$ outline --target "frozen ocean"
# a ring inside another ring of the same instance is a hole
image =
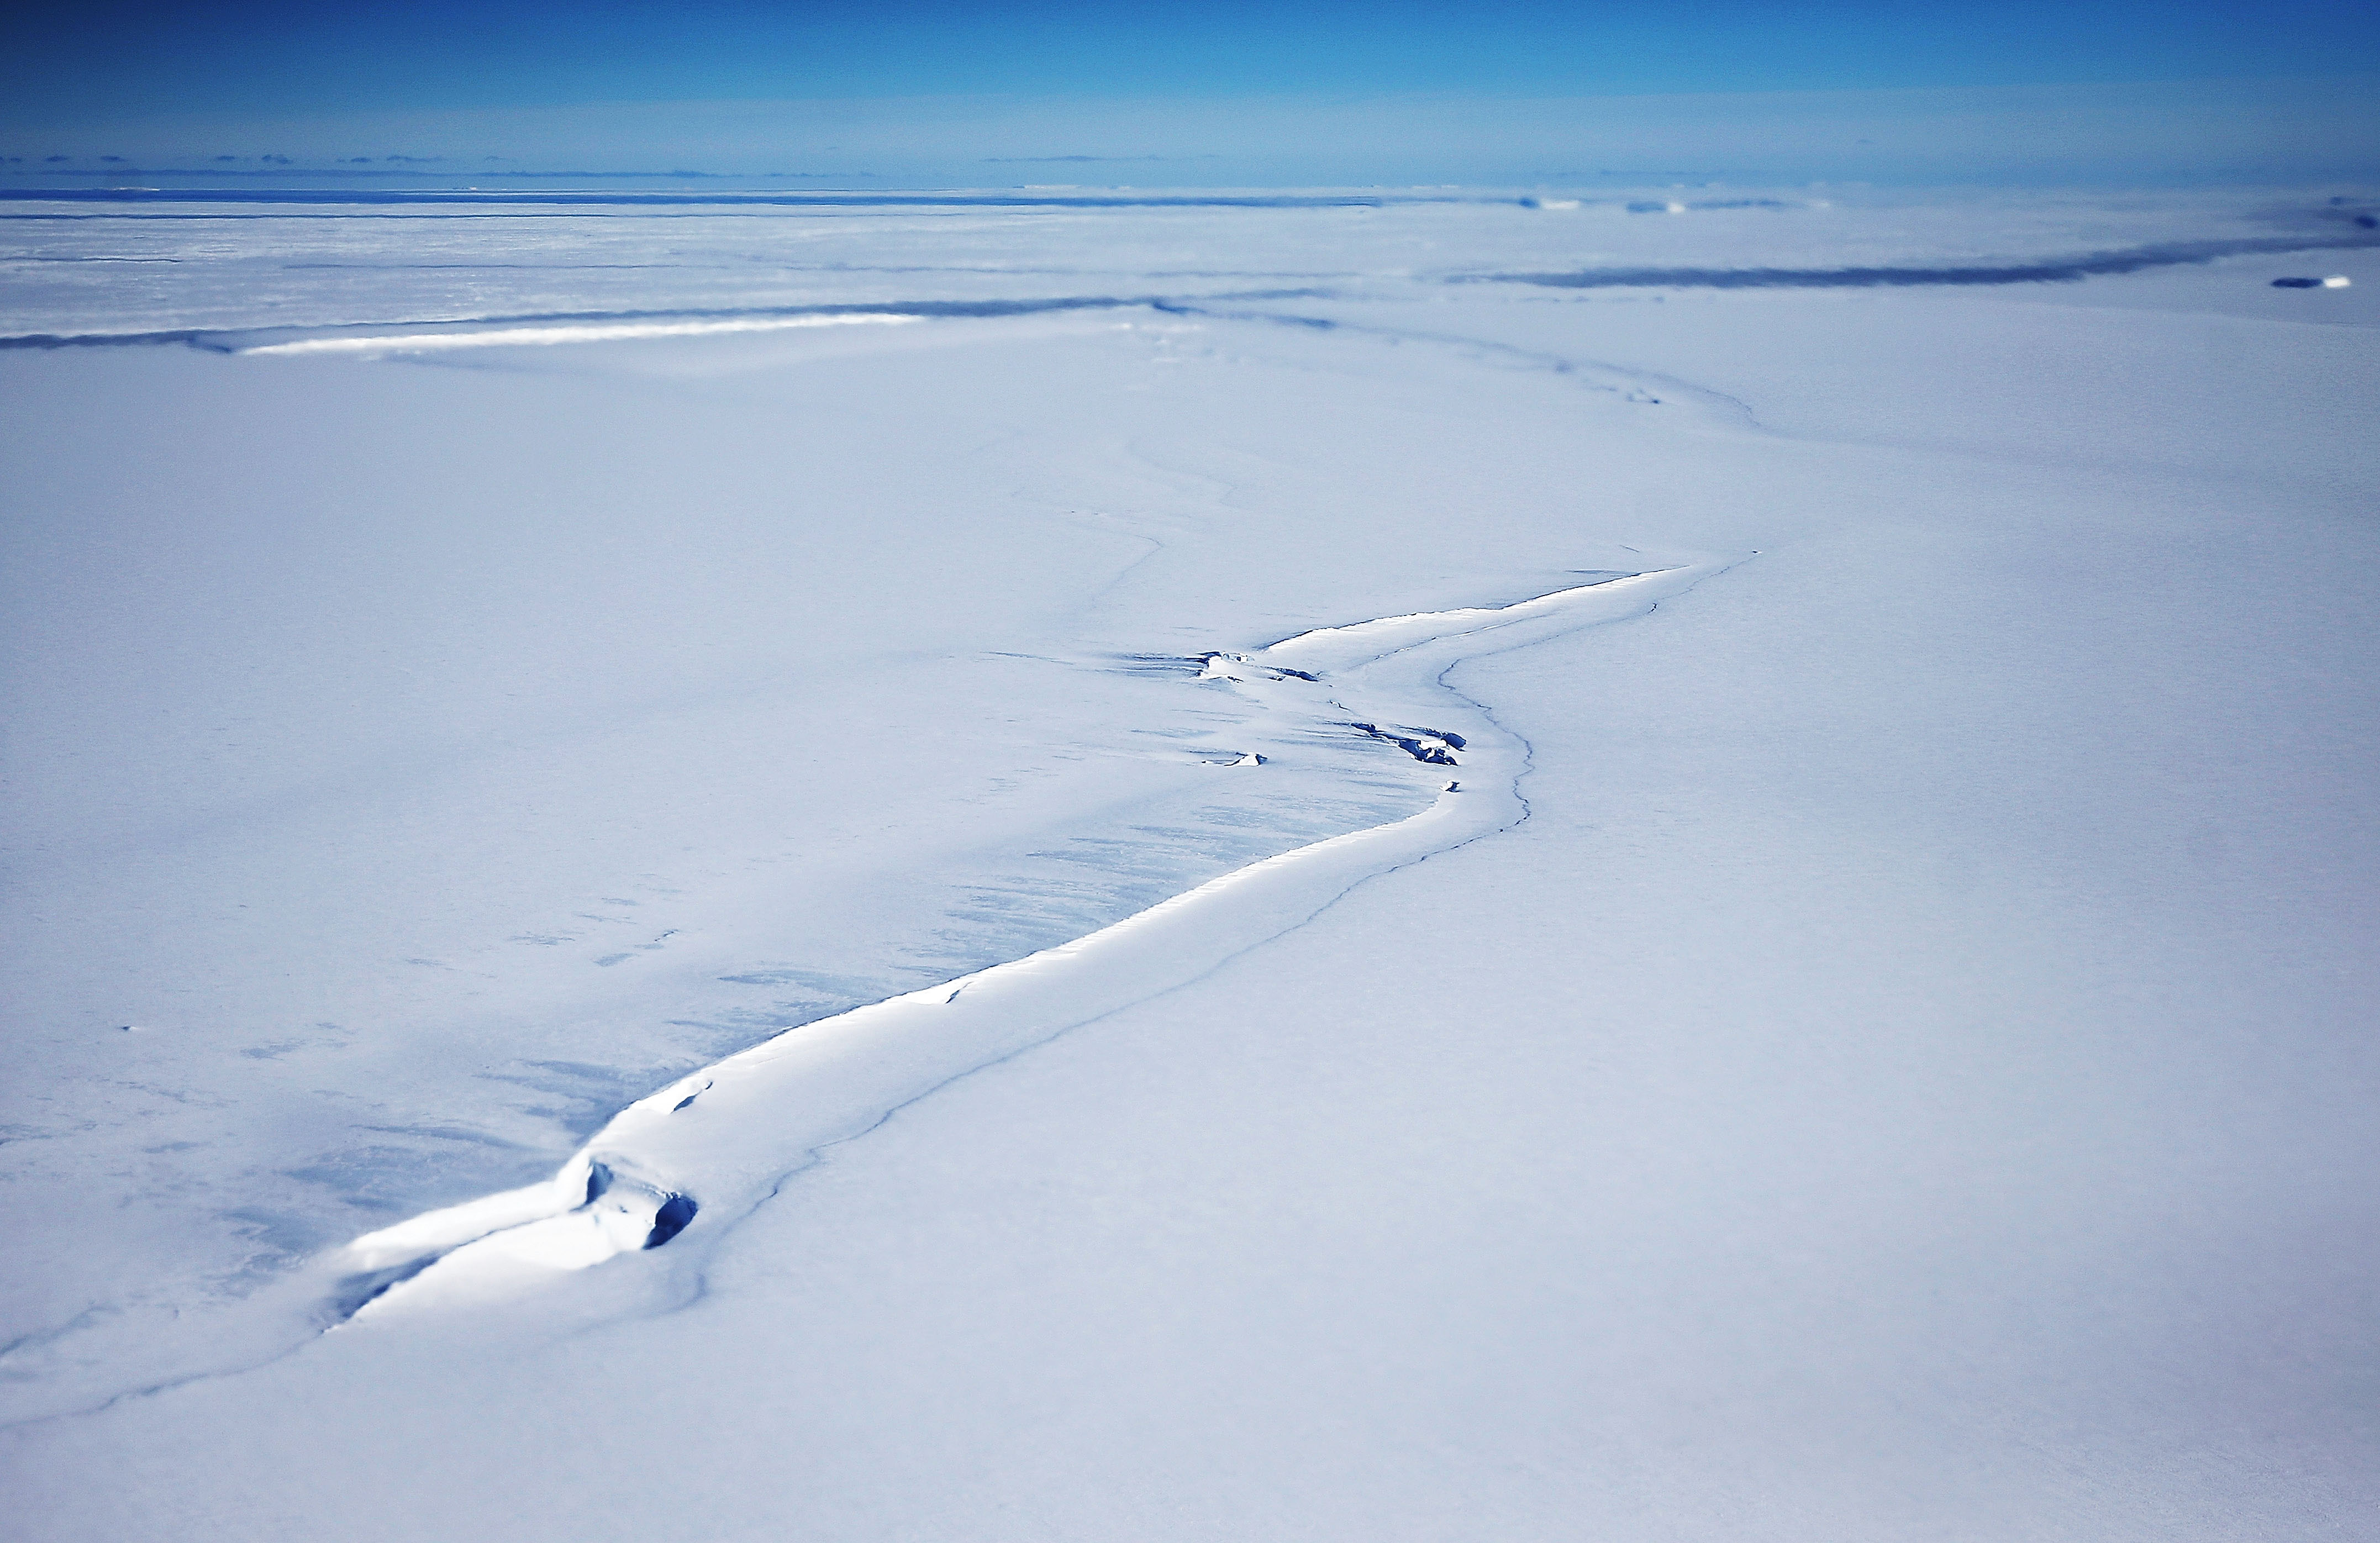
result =
[[[0,1452],[11,1535],[34,1539],[1996,1539],[2355,1538],[2380,1524],[2380,202],[2354,190],[1894,191],[1868,188],[794,193],[758,188],[647,192],[110,190],[0,200],[7,1051],[0,1103]]]

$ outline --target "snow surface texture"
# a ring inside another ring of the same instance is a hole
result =
[[[9,334],[168,343],[7,351],[11,1077],[0,1364],[12,1524],[29,1537],[2260,1537],[2357,1534],[2374,1514],[2374,803],[2372,266],[2359,196],[1881,200],[1674,193],[1641,199],[678,210],[10,204]],[[2276,288],[2313,261],[2362,284]]]
[[[936,1087],[1075,1027],[1204,976],[1230,958],[1305,922],[1357,882],[1516,822],[1524,747],[1460,699],[1433,701],[1426,689],[1463,659],[1645,608],[1708,570],[1691,567],[1612,580],[1508,606],[1398,617],[1303,634],[1251,654],[1209,653],[1198,678],[1252,691],[1263,705],[1309,720],[1308,732],[1345,726],[1402,749],[1423,767],[1472,766],[1471,790],[1451,780],[1427,809],[1391,823],[1328,839],[1248,866],[1071,942],[785,1033],[669,1087],[624,1111],[548,1183],[414,1219],[358,1240],[338,1259],[378,1291],[363,1306],[471,1300],[551,1269],[578,1269],[674,1240],[706,1205],[740,1217],[829,1145],[853,1138]],[[1351,720],[1345,714],[1380,705],[1463,721],[1472,734]],[[1263,766],[1267,758],[1251,750],[1228,765]]]

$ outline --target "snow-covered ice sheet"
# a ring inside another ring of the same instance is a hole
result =
[[[1432,689],[1453,663],[1601,621],[1642,614],[1718,567],[1701,564],[1611,578],[1513,604],[1402,616],[1301,634],[1251,653],[1208,652],[1198,679],[1232,686],[1269,711],[1248,732],[1275,754],[1250,749],[1218,763],[1236,769],[1276,765],[1305,738],[1348,729],[1409,755],[1425,774],[1461,768],[1417,813],[1305,844],[1237,869],[1066,943],[791,1030],[664,1087],[621,1112],[547,1182],[415,1218],[360,1238],[325,1261],[346,1274],[335,1310],[382,1314],[504,1294],[554,1269],[574,1270],[676,1241],[708,1207],[707,1233],[748,1212],[827,1147],[855,1138],[935,1088],[1133,1003],[1201,978],[1230,959],[1303,924],[1357,884],[1517,823],[1524,746],[1457,694]],[[1468,735],[1431,725],[1459,721]]]
[[[1559,199],[1491,191],[1415,190],[1181,196],[1080,192],[861,196],[577,194],[511,201],[485,193],[457,206],[428,194],[242,196],[238,202],[178,192],[146,200],[0,196],[0,340],[465,322],[486,318],[613,322],[656,314],[726,316],[830,307],[1079,305],[1302,290],[1437,298],[1445,281],[1513,275],[1646,284],[1765,270],[1795,283],[1968,282],[2149,270],[2262,251],[2293,273],[2285,253],[2380,244],[2380,210],[2366,188],[2331,194],[2223,189],[2140,193],[1899,193],[1824,188],[1783,189],[1658,188]]]
[[[13,334],[197,334],[200,346],[6,350],[11,1014],[0,1373],[14,1513],[32,1537],[2229,1537],[2350,1527],[2373,1507],[2374,812],[2372,253],[2325,248],[2348,290],[2275,290],[2290,231],[2357,242],[2357,197],[1873,198],[1807,193],[1527,209],[1506,201],[739,213],[38,206],[6,295]],[[1538,285],[1548,272],[1948,267],[2224,244],[2075,283],[1826,288]]]

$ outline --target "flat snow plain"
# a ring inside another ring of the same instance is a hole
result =
[[[3,347],[10,854],[0,1431],[13,1531],[59,1538],[2257,1538],[2361,1535],[2380,1505],[2380,566],[2374,522],[2380,278],[2358,195],[1650,195],[1536,209],[1487,197],[897,204],[6,203],[6,334],[97,343]],[[2334,272],[2353,288],[2275,290],[2273,277]]]

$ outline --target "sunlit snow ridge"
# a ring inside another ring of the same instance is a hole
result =
[[[898,324],[923,320],[915,314],[867,312],[722,320],[504,327],[484,330],[314,338],[237,349],[246,355],[351,354],[423,351],[500,346],[535,346],[765,332],[852,324]]]
[[[1205,654],[1200,677],[1325,735],[1357,734],[1411,757],[1415,773],[1444,780],[1430,806],[1406,818],[1318,842],[1243,868],[1064,944],[799,1027],[686,1076],[621,1112],[548,1181],[424,1214],[358,1238],[322,1265],[337,1276],[330,1306],[334,1320],[487,1304],[616,1257],[662,1247],[691,1226],[706,1232],[750,1212],[789,1174],[947,1082],[1208,973],[1239,954],[1301,926],[1358,883],[1510,826],[1527,814],[1518,788],[1529,747],[1444,682],[1454,664],[1606,621],[1640,615],[1729,565],[1715,560],[1604,580],[1506,606],[1401,615],[1303,634],[1253,652]],[[1262,767],[1253,754],[1232,764]]]

